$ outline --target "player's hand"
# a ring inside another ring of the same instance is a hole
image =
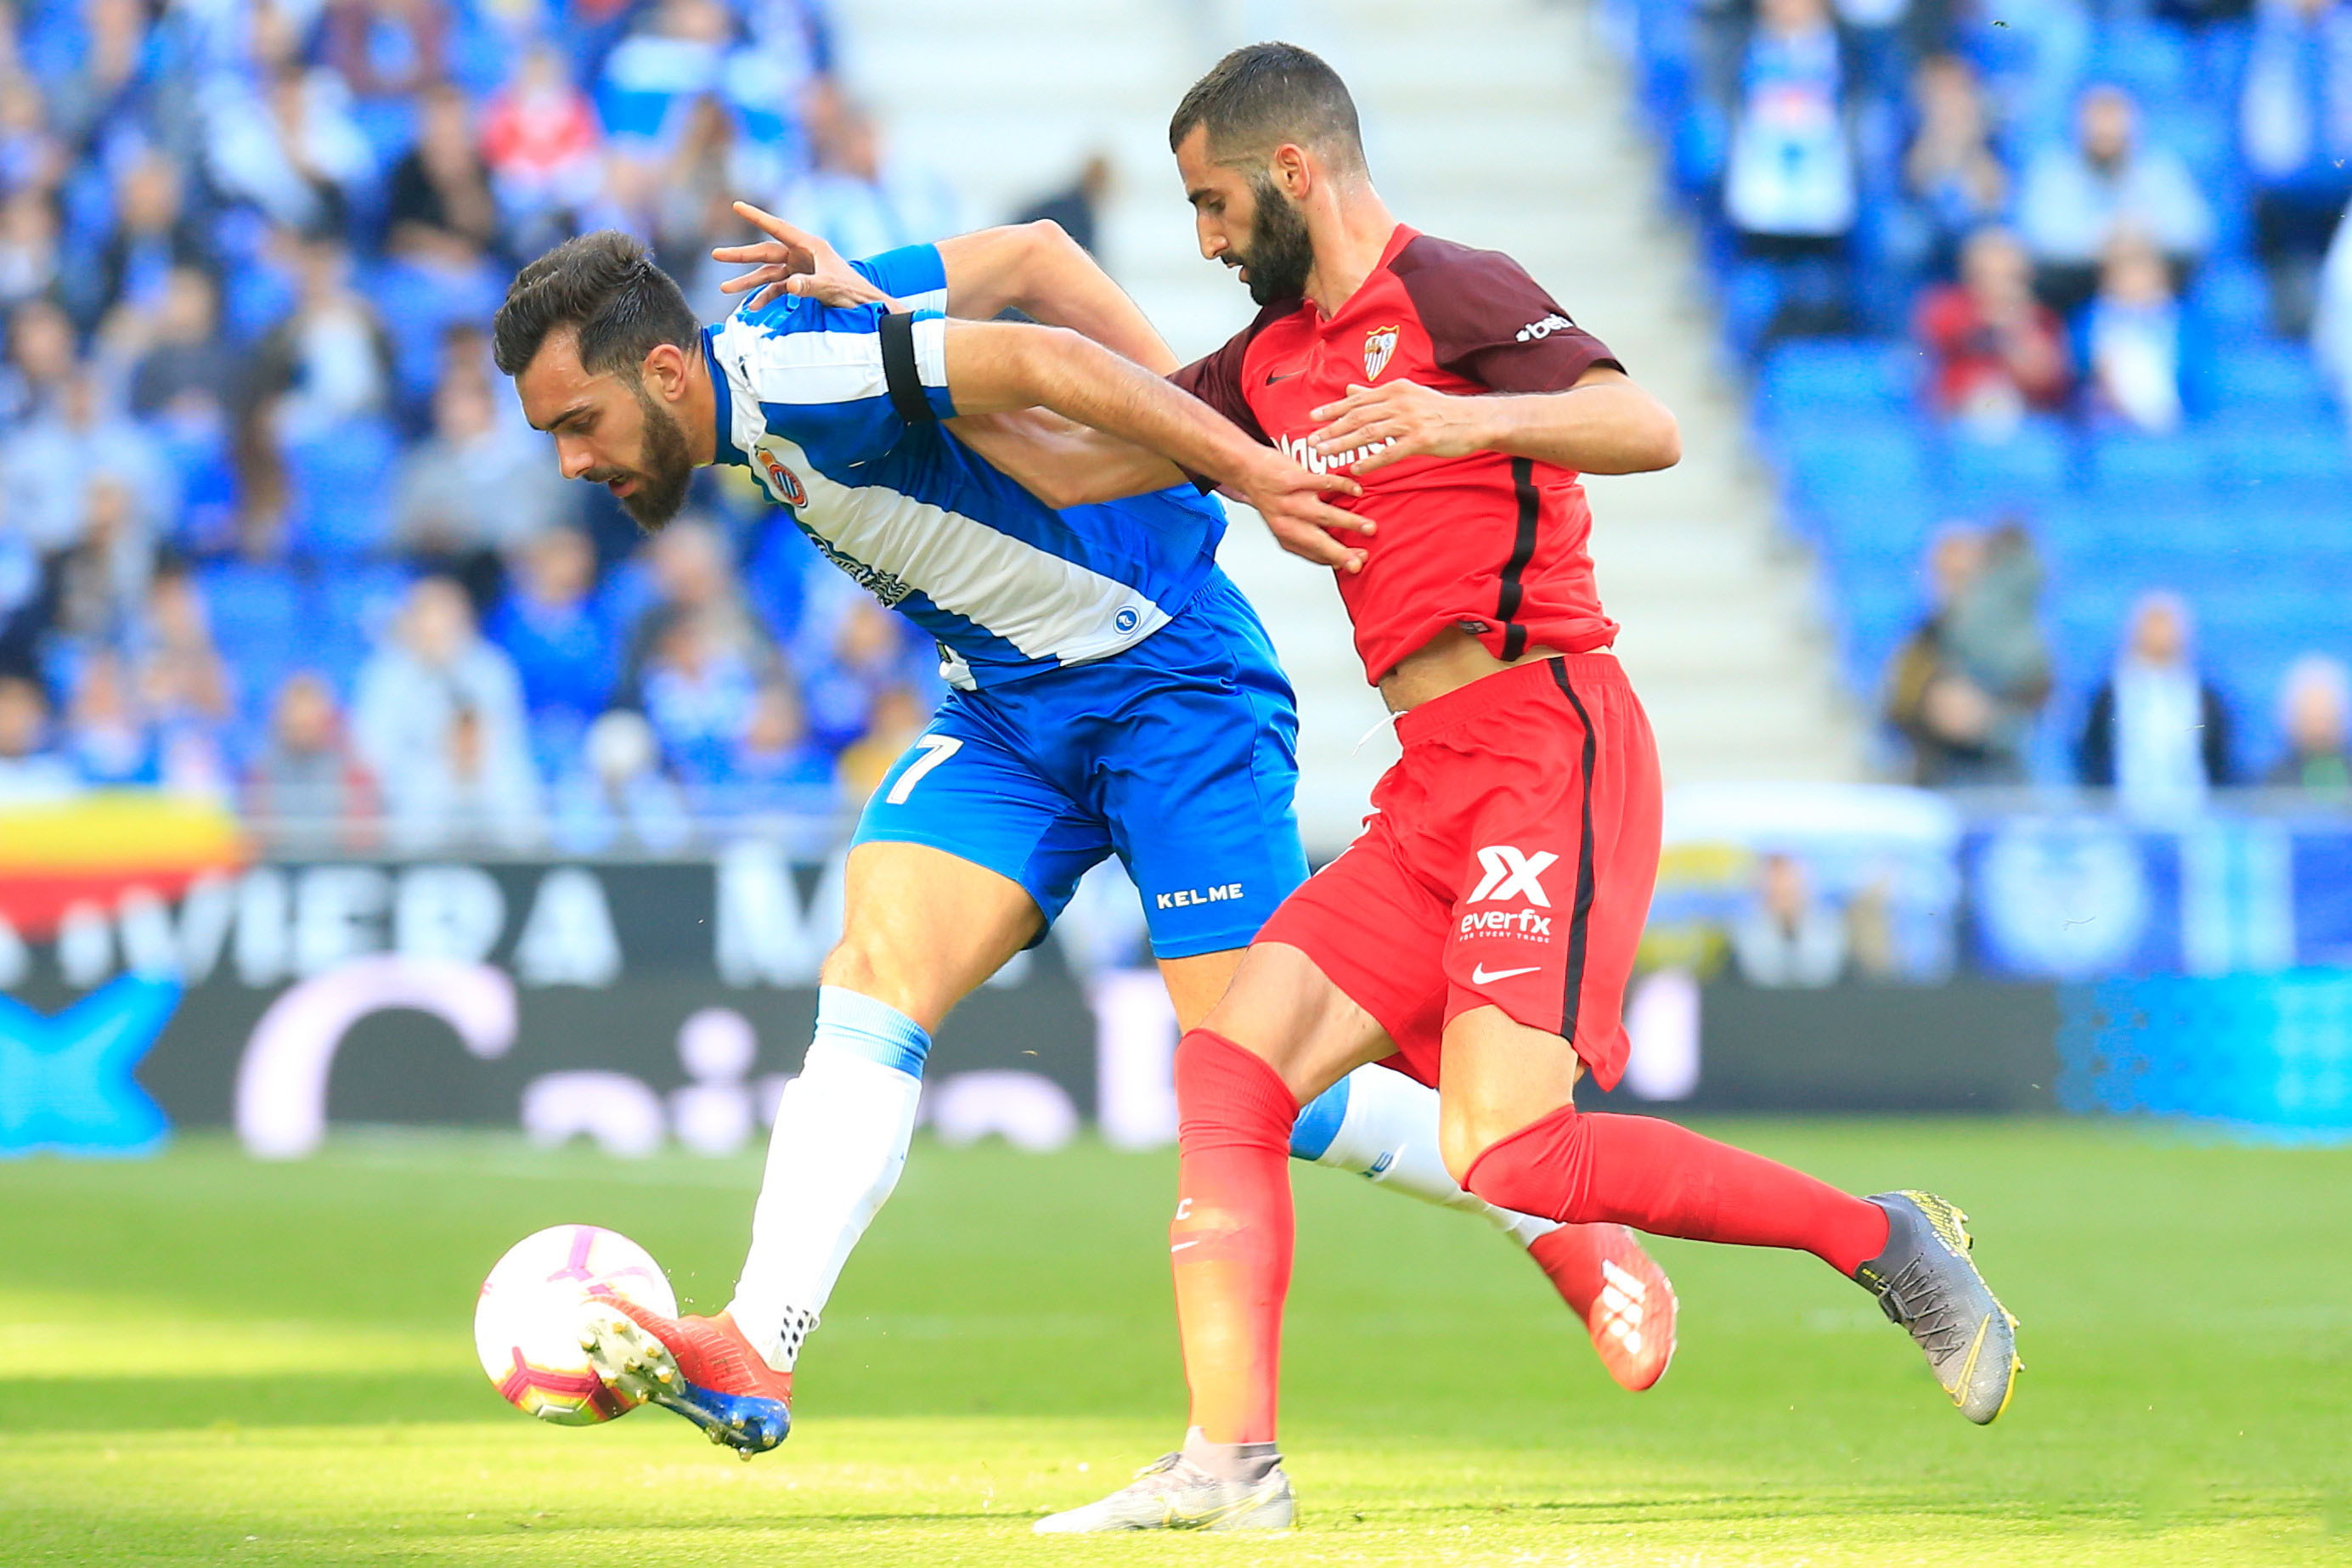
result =
[[[1332,505],[1323,498],[1332,495],[1360,496],[1362,488],[1343,475],[1314,473],[1267,450],[1265,458],[1233,487],[1259,512],[1276,539],[1286,551],[1339,571],[1353,574],[1361,570],[1367,553],[1335,536],[1348,533],[1370,537],[1376,530],[1371,521]]]
[[[1309,438],[1309,447],[1323,458],[1367,447],[1379,447],[1349,466],[1353,473],[1363,475],[1410,457],[1457,458],[1485,448],[1486,439],[1476,399],[1447,395],[1407,380],[1376,387],[1351,385],[1347,397],[1311,411],[1310,417],[1328,422]]]
[[[751,303],[756,310],[783,294],[811,298],[829,306],[845,307],[890,301],[887,296],[851,268],[827,242],[745,201],[731,204],[738,215],[772,237],[754,245],[718,247],[710,252],[721,263],[751,266],[755,270],[720,282],[720,291],[730,295],[758,289]]]

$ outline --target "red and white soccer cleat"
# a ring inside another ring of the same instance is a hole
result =
[[[1652,1387],[1665,1373],[1675,1346],[1676,1296],[1665,1274],[1628,1227],[1612,1224],[1564,1225],[1538,1237],[1528,1249],[1567,1303],[1585,1322],[1596,1352],[1612,1377],[1628,1391],[1640,1392]]]
[[[657,1404],[693,1422],[716,1443],[732,1447],[746,1458],[781,1445],[789,1432],[792,1373],[770,1367],[728,1315],[667,1317],[615,1295],[605,1300],[583,1343],[598,1373],[626,1398]]]

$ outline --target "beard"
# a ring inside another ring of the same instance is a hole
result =
[[[1315,258],[1306,224],[1296,205],[1262,172],[1250,179],[1255,211],[1247,247],[1228,255],[1228,264],[1248,269],[1247,286],[1254,302],[1261,306],[1302,296]]]
[[[628,476],[638,481],[633,492],[618,499],[624,510],[645,531],[657,531],[683,510],[695,467],[684,430],[640,385],[635,389],[644,424],[643,468]]]

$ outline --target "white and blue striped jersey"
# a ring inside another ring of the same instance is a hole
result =
[[[884,603],[908,615],[939,641],[949,683],[970,689],[1108,657],[1137,645],[1181,612],[1210,575],[1225,520],[1220,504],[1185,486],[1147,496],[1055,511],[981,458],[938,423],[955,413],[944,369],[945,272],[933,246],[911,247],[854,264],[880,289],[915,310],[892,321],[879,305],[844,310],[787,295],[757,310],[747,306],[704,333],[718,405],[718,460],[746,466],[821,552]]]

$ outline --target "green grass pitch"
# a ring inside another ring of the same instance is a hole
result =
[[[1485,1227],[1318,1170],[1299,1171],[1300,1248],[1286,1350],[1286,1443],[1303,1521],[1288,1537],[1034,1538],[1029,1520],[1101,1492],[1178,1436],[1182,1410],[1163,1258],[1171,1156],[919,1147],[802,1365],[798,1430],[782,1451],[745,1465],[656,1409],[589,1431],[543,1427],[504,1407],[473,1364],[467,1322],[475,1286],[506,1243],[541,1225],[583,1219],[622,1228],[660,1255],[693,1303],[722,1303],[748,1221],[756,1163],[535,1154],[499,1138],[346,1136],[304,1165],[252,1164],[222,1142],[190,1138],[157,1162],[0,1163],[0,1563],[2352,1563],[2352,1152],[2200,1145],[2072,1123],[1736,1122],[1715,1130],[1857,1189],[1928,1184],[1970,1208],[1986,1271],[2020,1317],[2028,1372],[2008,1415],[1979,1431],[1946,1405],[1918,1355],[1863,1294],[1805,1258],[1661,1243],[1685,1300],[1680,1357],[1655,1392],[1618,1392],[1532,1267]]]

